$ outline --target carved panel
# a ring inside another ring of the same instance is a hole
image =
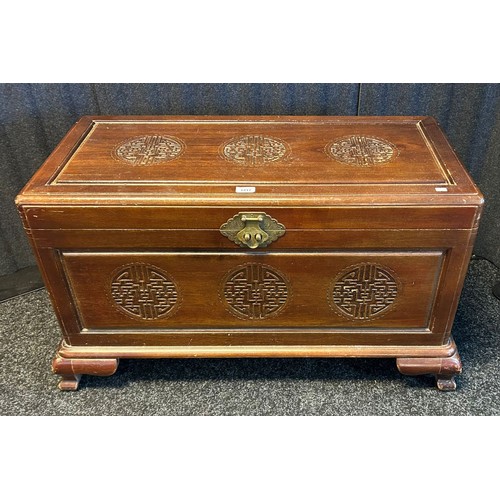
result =
[[[164,163],[172,160],[181,155],[184,149],[184,144],[180,139],[168,136],[152,135],[137,137],[126,141],[116,147],[113,154],[116,159],[135,165],[141,166]]]
[[[111,284],[111,294],[119,310],[134,318],[146,320],[154,320],[167,317],[173,313],[179,302],[179,296],[177,288],[170,276],[163,270],[149,264],[133,263],[115,270]]]
[[[329,144],[326,148],[326,152],[335,160],[345,164],[365,167],[381,163],[389,162],[397,156],[398,152],[397,148],[387,141],[379,138],[357,135],[353,135],[340,138]]]
[[[256,263],[249,263],[233,269],[227,274],[222,283],[220,295],[230,312],[241,319],[254,320],[265,319],[278,314],[283,310],[290,298],[291,294],[290,284],[281,272],[267,265]]]
[[[290,150],[289,146],[282,140],[261,135],[247,135],[238,137],[232,139],[221,147],[221,153],[224,158],[233,162],[244,165],[255,165],[278,161],[283,159],[289,154]]]
[[[370,263],[360,263],[345,269],[336,277],[329,291],[328,298],[331,306],[335,311],[352,320],[369,320],[384,314],[395,305],[400,287],[399,280],[393,271],[378,264]]]

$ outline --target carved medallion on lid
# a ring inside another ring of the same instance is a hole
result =
[[[229,312],[242,319],[251,320],[262,320],[277,315],[284,309],[291,296],[291,290],[288,281],[281,272],[267,265],[258,263],[247,263],[231,270],[225,277],[222,283],[220,294],[221,299],[225,304]]]
[[[395,272],[381,265],[373,263],[361,263],[349,267],[341,271],[334,280],[328,292],[328,298],[330,305],[334,311],[352,320],[371,320],[388,312],[395,304],[401,286]]]
[[[258,165],[281,160],[285,158],[290,152],[290,147],[283,140],[262,135],[247,135],[245,136],[235,137],[221,146],[221,155],[226,159],[235,163],[243,165]]]
[[[113,155],[117,160],[124,161],[133,165],[142,166],[165,163],[175,159],[181,155],[185,147],[183,142],[179,139],[174,137],[159,135],[144,135],[146,136],[137,137],[130,139],[122,143],[115,148]]]
[[[120,311],[136,319],[153,320],[164,318],[172,314],[179,305],[179,295],[176,285],[167,272],[152,265],[141,263],[131,263],[116,270],[113,274],[111,284],[111,295],[116,305]]]
[[[398,154],[397,148],[389,142],[378,138],[359,135],[342,137],[327,145],[326,150],[327,154],[335,160],[345,164],[364,167],[371,166],[378,164],[386,163],[394,159]]]

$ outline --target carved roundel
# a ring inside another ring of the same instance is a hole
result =
[[[224,158],[230,161],[243,165],[256,165],[279,161],[285,158],[290,153],[290,148],[283,140],[261,135],[247,135],[234,138],[222,145],[221,149],[221,153]]]
[[[389,162],[398,155],[398,151],[396,147],[387,141],[379,138],[357,135],[353,135],[340,138],[326,146],[326,152],[335,160],[345,164],[364,167],[371,166],[377,164]]]
[[[138,166],[143,166],[164,163],[173,160],[181,155],[185,147],[183,142],[179,139],[174,137],[159,135],[145,135],[147,136],[136,137],[128,140],[122,143],[115,148],[113,155],[116,159]]]
[[[400,288],[399,280],[393,271],[378,264],[370,263],[360,263],[342,270],[337,276],[329,290],[328,295],[329,302],[333,310],[352,320],[371,320],[388,312],[395,304]]]
[[[111,284],[111,294],[118,309],[122,312],[137,319],[148,320],[154,320],[167,317],[173,313],[179,304],[179,295],[176,285],[166,271],[148,264],[138,263],[131,263],[114,271]]]
[[[238,318],[250,320],[261,320],[277,315],[284,309],[291,296],[291,288],[285,276],[277,270],[267,265],[256,263],[247,263],[231,270],[225,277],[221,285],[220,295],[228,310]]]

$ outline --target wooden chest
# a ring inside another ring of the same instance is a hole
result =
[[[435,374],[439,389],[455,389],[454,377],[462,368],[451,331],[484,200],[434,120],[427,117],[197,117],[187,116],[163,117],[95,116],[79,120],[16,199],[62,330],[62,341],[53,363],[53,371],[61,376],[60,389],[76,390],[81,375],[112,375],[120,358],[159,357],[342,357],[394,357],[402,374]]]

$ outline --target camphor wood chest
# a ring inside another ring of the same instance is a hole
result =
[[[79,120],[16,199],[62,330],[62,341],[53,362],[53,371],[61,376],[60,389],[76,389],[81,375],[113,375],[120,358],[320,356],[394,357],[402,374],[435,374],[439,389],[455,389],[454,377],[462,367],[450,332],[478,225],[483,199],[432,117],[204,117],[182,116],[163,117],[95,116]]]

